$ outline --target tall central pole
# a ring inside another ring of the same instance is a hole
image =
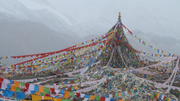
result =
[[[118,22],[121,22],[121,13],[119,11]]]

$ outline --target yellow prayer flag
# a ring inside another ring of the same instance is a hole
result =
[[[44,96],[44,99],[41,100],[53,100],[53,98],[52,97]]]
[[[32,95],[32,101],[41,101],[42,99],[42,97],[37,95]]]
[[[159,99],[160,93],[157,93],[156,98],[157,99]]]

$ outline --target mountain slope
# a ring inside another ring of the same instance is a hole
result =
[[[73,37],[73,38],[65,33],[59,33],[40,23],[28,21],[27,20],[11,19],[13,18],[9,19],[5,19],[7,20],[1,19],[0,22],[0,43],[1,51],[0,49],[0,54],[1,56],[10,55],[26,54],[33,53],[56,50],[64,48],[75,42],[73,40],[77,38],[75,37]]]

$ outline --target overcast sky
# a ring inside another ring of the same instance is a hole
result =
[[[53,37],[56,33],[55,38],[62,40],[58,37],[62,37],[61,33],[68,34],[74,38],[74,39],[79,41],[79,39],[73,37],[74,35],[79,36],[84,39],[90,35],[104,34],[117,22],[118,12],[121,12],[122,16],[122,20],[124,24],[128,26],[133,32],[137,32],[142,33],[146,36],[146,40],[149,39],[154,44],[158,43],[157,46],[160,44],[166,48],[177,50],[176,52],[179,52],[180,48],[180,0],[0,0],[0,13],[5,12],[11,13],[18,16],[15,16],[20,19],[26,19],[26,17],[29,17],[28,20],[34,21],[39,24],[43,24],[55,32],[53,33],[46,33]],[[11,36],[14,40],[18,41],[20,40],[21,45],[15,44],[13,41],[12,43],[1,40],[8,40],[9,38],[7,34],[7,39],[1,36],[0,47],[3,47],[4,51],[3,50],[2,55],[11,53],[6,50],[12,50],[12,55],[14,51],[20,52],[18,54],[22,53],[22,50],[26,53],[33,53],[30,51],[25,51],[31,49],[35,53],[40,52],[36,50],[47,50],[47,51],[60,49],[66,47],[60,47],[54,48],[50,45],[47,49],[41,49],[47,46],[41,47],[45,44],[41,43],[33,44],[34,39],[27,42],[26,43],[32,44],[32,48],[23,44],[20,39],[15,39],[20,37],[17,35],[21,33],[17,32],[17,33],[13,32]],[[15,47],[18,46],[22,46],[22,49],[15,50],[9,48],[13,46]],[[37,33],[33,32],[32,36],[34,37],[39,36],[43,36],[39,32]],[[56,29],[63,29],[63,25],[65,30],[71,31],[66,33]],[[0,20],[2,22],[7,22],[10,20]],[[69,38],[68,36],[63,36],[66,38],[62,38],[65,40]],[[6,31],[11,30],[8,26]],[[60,42],[53,42],[58,44],[62,42]],[[43,39],[46,39],[45,34]],[[38,44],[37,48],[34,46]],[[4,35],[1,32],[0,35]],[[156,41],[152,41],[153,38]],[[148,36],[151,35],[151,38]]]
[[[180,39],[180,7],[180,1],[178,0],[34,0],[34,2],[29,2],[33,0],[22,0],[20,1],[27,2],[29,3],[26,3],[29,8],[36,9],[41,9],[44,7],[41,5],[47,5],[57,10],[58,12],[67,16],[71,16],[74,20],[70,19],[70,22],[75,23],[81,23],[79,24],[95,22],[100,23],[104,21],[103,23],[107,25],[102,26],[99,31],[109,28],[116,22],[117,14],[120,11],[122,14],[124,23],[134,30],[140,30],[144,32],[145,33],[149,33],[163,35],[175,37]]]

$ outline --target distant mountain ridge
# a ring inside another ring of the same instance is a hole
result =
[[[62,33],[58,36],[57,36],[59,33],[52,30],[46,26],[40,23],[38,23],[27,21],[17,21],[19,20],[14,21],[8,20],[10,21],[0,21],[0,29],[1,33],[0,42],[1,40],[0,47],[1,47],[0,54],[2,56],[6,55],[27,54],[35,52],[35,53],[38,52],[50,51],[61,49],[71,45],[76,42],[74,40],[75,37],[73,38],[70,36],[64,33]]]

